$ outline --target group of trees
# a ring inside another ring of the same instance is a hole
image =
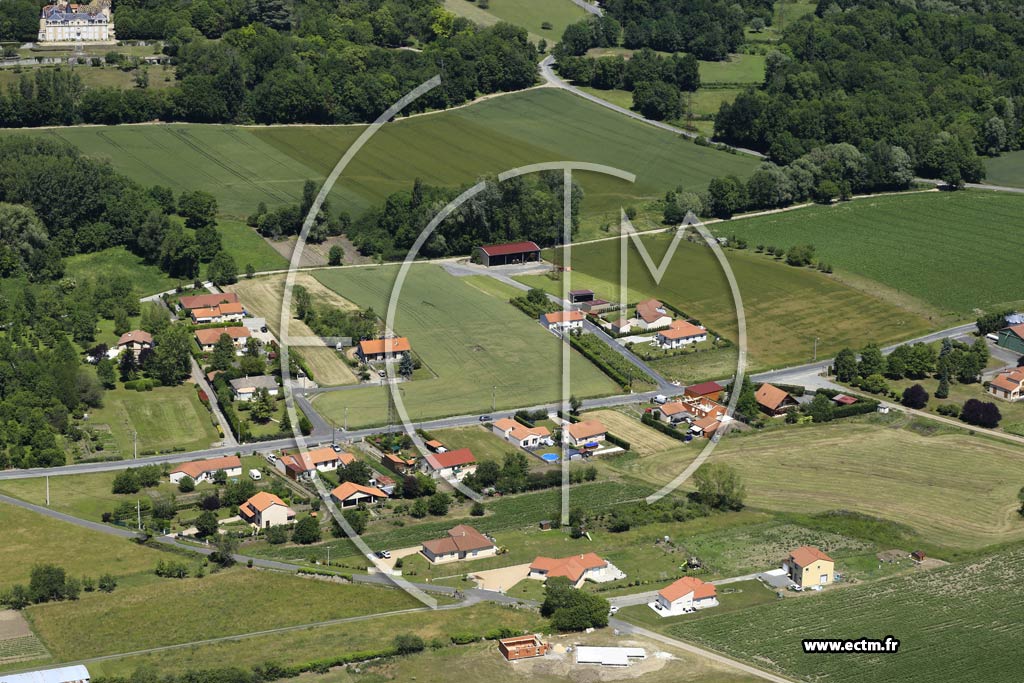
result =
[[[881,140],[906,151],[915,173],[955,184],[980,180],[985,174],[978,154],[995,154],[1020,147],[1021,135],[1022,58],[1024,54],[1024,20],[1013,0],[994,0],[983,7],[965,3],[823,2],[816,17],[806,17],[787,26],[780,50],[769,55],[764,88],[743,92],[734,102],[723,104],[715,120],[715,135],[727,142],[763,150],[777,163],[785,163],[822,144],[848,142],[865,151]]]
[[[589,628],[602,628],[607,626],[610,607],[609,601],[597,595],[574,588],[568,579],[563,577],[551,577],[546,582],[544,592],[545,597],[540,609],[541,615],[550,619],[552,628],[558,631],[583,631]]]
[[[469,254],[476,245],[531,239],[541,246],[558,245],[563,239],[563,174],[556,171],[545,171],[535,175],[514,177],[500,182],[489,178],[485,187],[462,205],[460,209],[439,225],[422,247],[419,255],[433,258]],[[429,222],[443,207],[468,188],[438,188],[425,185],[417,178],[411,190],[394,193],[387,198],[383,206],[373,209],[354,222],[347,234],[363,254],[379,254],[386,259],[403,259]],[[583,197],[583,190],[573,182],[571,193],[572,230],[574,234],[578,226],[580,205]]]
[[[111,574],[105,574],[99,577],[98,583],[91,577],[76,578],[68,575],[63,567],[51,564],[37,564],[31,568],[29,585],[16,584],[0,593],[0,604],[12,609],[23,609],[31,604],[68,600],[77,600],[82,590],[91,592],[97,589],[109,593],[116,589],[117,581]]]
[[[664,206],[665,222],[680,223],[688,210],[700,215],[729,218],[736,213],[747,210],[775,209],[810,200],[827,204],[836,198],[848,200],[853,194],[874,191],[907,189],[914,178],[913,165],[904,149],[883,142],[871,144],[865,151],[846,143],[822,145],[782,166],[769,162],[764,163],[745,181],[735,176],[718,177],[711,180],[704,194],[687,193],[680,188],[666,195]]]
[[[280,206],[270,210],[261,201],[256,212],[248,217],[247,224],[255,228],[261,235],[275,239],[299,234],[317,195],[317,185],[313,180],[307,180],[304,184],[302,201],[298,204]],[[337,216],[332,215],[329,201],[326,197],[320,207],[306,239],[310,243],[318,244],[324,242],[327,237],[340,234],[349,226],[350,220],[347,213],[343,212]]]
[[[971,345],[945,338],[937,354],[931,344],[920,343],[899,345],[887,357],[875,343],[868,344],[861,352],[859,359],[852,349],[844,348],[836,356],[834,366],[836,376],[839,381],[851,383],[873,393],[882,393],[889,390],[885,379],[922,379],[932,375],[940,380],[934,397],[942,399],[949,397],[949,382],[970,383],[977,382],[989,359],[989,351],[984,339],[977,339]]]
[[[177,83],[162,89],[84,88],[78,75],[62,68],[26,73],[0,97],[0,125],[9,127],[90,123],[112,124],[157,119],[201,122],[320,123],[371,122],[406,93],[438,73],[443,83],[409,105],[408,111],[439,109],[467,102],[479,94],[522,89],[536,82],[537,50],[523,29],[502,23],[484,29],[443,9],[440,0],[360,0],[339,5],[313,0],[297,3],[292,16],[283,0],[202,0],[167,3],[148,0],[130,0],[115,7],[119,38],[162,38],[176,68]],[[423,46],[420,50],[394,50],[414,42]]]
[[[645,117],[657,120],[676,119],[682,115],[683,105],[681,91],[692,92],[700,88],[699,63],[693,55],[674,54],[662,57],[647,47],[635,53],[628,60],[620,56],[596,58],[569,56],[560,58],[557,65],[560,74],[578,84],[606,90],[613,89],[623,89],[634,93],[634,108],[642,113]]]
[[[293,298],[296,317],[306,323],[317,335],[329,337],[350,337],[354,340],[369,339],[377,335],[378,324],[377,316],[372,308],[351,311],[332,306],[322,306],[315,303],[309,291],[301,285],[296,285],[293,289]]]
[[[602,3],[604,17],[589,18],[568,26],[555,50],[564,54],[579,55],[594,47],[616,46],[620,40],[627,49],[649,48],[664,52],[687,52],[706,60],[723,60],[743,43],[745,25],[760,28],[770,24],[773,16],[773,4],[771,0],[688,0],[684,2],[677,0],[609,0]]]
[[[474,490],[481,491],[492,489],[504,495],[553,487],[561,485],[562,477],[561,471],[531,472],[528,457],[520,451],[510,451],[504,457],[502,464],[492,461],[484,461],[478,464],[476,471],[465,478],[465,484]],[[597,471],[594,466],[571,468],[570,473],[570,483],[578,483],[597,480]]]

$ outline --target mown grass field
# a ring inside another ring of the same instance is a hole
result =
[[[245,274],[247,265],[252,265],[256,272],[288,268],[288,261],[269,244],[252,228],[243,221],[227,219],[220,219],[217,226],[222,238],[223,249],[234,257],[240,278]]]
[[[760,508],[800,513],[810,513],[841,509],[863,513],[908,525],[924,539],[941,546],[969,549],[1024,539],[1024,524],[1017,512],[1017,493],[1024,478],[1024,466],[1018,446],[989,439],[948,433],[924,436],[912,430],[870,420],[794,427],[748,436],[731,435],[723,439],[712,458],[736,467],[746,483],[748,504]]]
[[[953,680],[968,683],[1015,680],[1019,671],[1019,644],[1024,637],[1024,624],[1019,617],[1024,601],[1024,552],[1019,549],[992,555],[966,565],[957,565],[829,591],[823,594],[783,600],[732,614],[711,614],[700,620],[667,627],[670,635],[711,647],[730,655],[802,680],[853,683],[884,680],[918,683]],[[800,640],[808,638],[883,638],[889,634],[900,640],[899,654],[843,654],[810,656],[803,653]]]
[[[64,567],[70,575],[77,577],[88,575],[95,579],[101,574],[108,572],[119,577],[150,571],[164,555],[133,542],[57,520],[5,503],[0,503],[0,514],[3,520],[0,530],[0,591],[18,583],[27,584],[33,564],[51,563]],[[51,479],[51,495],[56,500],[54,489],[59,477]],[[20,497],[7,486],[6,482],[2,493]],[[40,488],[42,494],[38,503],[43,504],[45,500],[44,488]],[[45,486],[43,480],[34,480],[41,487]]]
[[[727,251],[727,258],[740,287],[747,322],[749,369],[770,369],[812,361],[814,339],[818,336],[818,357],[827,357],[845,346],[860,347],[869,341],[886,342],[917,337],[935,326],[923,317],[809,269],[791,267],[750,251]],[[652,296],[672,304],[706,324],[711,330],[735,342],[737,338],[735,307],[719,263],[708,247],[683,241],[678,248],[660,284],[655,282],[634,246],[629,245],[629,304]],[[592,288],[598,296],[613,301],[620,301],[619,275],[620,241],[612,240],[572,247],[572,288]],[[672,239],[667,233],[642,238],[655,264],[659,264]],[[518,280],[554,293],[561,292],[563,283],[544,276],[523,276]],[[700,376],[699,367],[686,370]],[[694,366],[703,354],[695,354]]]
[[[759,244],[786,247],[809,243],[815,246],[818,258],[833,265],[840,276],[847,271],[926,302],[942,311],[966,316],[976,308],[992,308],[1024,300],[1024,284],[991,265],[1007,253],[1016,253],[1024,249],[1024,196],[974,191],[947,193],[937,192],[863,199],[828,207],[815,207],[714,225],[717,234],[736,235],[747,239],[751,247]]]
[[[374,650],[392,645],[395,635],[402,633],[416,634],[429,641],[435,638],[448,642],[452,635],[466,633],[483,635],[497,628],[508,627],[530,632],[543,630],[546,623],[535,611],[504,608],[491,603],[482,603],[468,608],[381,617],[365,621],[312,628],[250,638],[245,640],[193,646],[187,649],[130,657],[90,664],[90,672],[103,675],[129,675],[139,666],[151,666],[161,671],[182,668],[183,657],[187,657],[187,669],[205,669],[231,666],[247,667],[271,661],[284,665],[302,664],[309,661],[335,656],[342,652]],[[353,669],[336,669],[333,675],[354,676]],[[330,679],[318,673],[314,679],[322,683]],[[487,643],[487,650],[495,655],[493,643]],[[335,679],[350,682],[351,678]]]
[[[447,10],[481,25],[486,26],[502,21],[527,29],[532,40],[537,41],[544,39],[551,46],[559,41],[567,25],[589,16],[584,9],[567,0],[490,0],[487,9],[480,8],[474,0],[445,0],[444,6]],[[550,24],[549,28],[542,27],[544,23]]]
[[[984,159],[986,173],[985,182],[997,185],[1016,187],[1024,187],[1024,151],[1005,152],[998,157]]]
[[[65,258],[65,276],[78,279],[95,277],[99,274],[108,275],[125,275],[130,276],[140,296],[174,289],[180,282],[169,277],[155,265],[146,264],[143,259],[132,254],[122,247],[116,247],[93,253],[72,255]]]
[[[765,59],[764,55],[746,54],[732,54],[724,61],[699,61],[699,72],[702,84],[757,84],[763,82],[765,70]],[[633,54],[634,50],[621,47],[591,48],[586,55],[592,57],[615,56],[622,56],[628,59]],[[666,55],[671,53],[656,51],[661,55]]]
[[[271,572],[238,568],[197,579],[154,579],[146,584],[118,589],[110,594],[97,593],[85,594],[76,602],[51,603],[33,606],[26,611],[35,631],[55,656],[64,661],[249,632],[271,628],[418,607],[420,603],[403,592],[381,588],[336,584]]]
[[[449,275],[436,265],[414,265],[400,293],[394,331],[409,338],[414,352],[434,377],[400,384],[406,408],[412,421],[492,410],[492,396],[498,409],[551,403],[561,398],[561,349],[558,339],[513,306]],[[371,307],[384,318],[398,268],[390,266],[319,271],[314,274],[324,285],[363,307]],[[320,394],[313,404],[322,415],[340,424],[348,407],[349,428],[383,423],[387,416],[385,389],[378,386]],[[574,352],[572,359],[573,392],[581,397],[616,393],[617,386],[585,359]]]
[[[133,453],[133,432],[138,432],[138,450],[140,454],[153,451],[196,450],[208,447],[220,438],[209,411],[200,403],[194,384],[187,383],[176,387],[159,387],[147,392],[140,392],[119,388],[104,392],[102,407],[91,411],[85,425],[99,429],[108,427],[122,457],[131,458]]]
[[[535,89],[498,97],[463,108],[405,119],[386,126],[357,156],[341,178],[332,196],[333,207],[357,216],[395,191],[409,189],[416,177],[432,185],[459,186],[506,169],[544,161],[567,160],[608,164],[638,174],[634,186],[606,176],[577,174],[586,192],[583,213],[618,222],[618,206],[657,198],[675,184],[703,188],[711,177],[733,173],[746,176],[757,166],[754,159],[702,147],[555,89]],[[62,138],[78,146],[87,154],[111,160],[115,167],[143,183],[209,191],[217,196],[222,215],[244,220],[262,200],[270,206],[299,201],[305,179],[322,180],[364,129],[364,125],[248,127],[213,125],[167,124],[16,131],[20,134]],[[246,261],[236,254],[241,269]]]
[[[84,87],[89,88],[109,87],[123,89],[129,89],[136,88],[135,71],[123,71],[117,67],[107,66],[100,67],[84,66],[75,66],[74,71],[81,79]],[[171,66],[149,66],[148,70],[149,78],[149,88],[156,89],[167,88],[175,82],[175,68]],[[21,75],[26,73],[31,77],[38,68],[51,69],[56,67],[45,66],[22,68],[20,73],[10,68],[0,69],[0,87],[6,88],[19,82]]]

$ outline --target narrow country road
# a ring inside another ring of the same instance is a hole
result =
[[[238,446],[238,442],[235,437],[221,409],[217,396],[195,358],[190,355],[191,375],[193,380],[198,387],[206,394],[211,412],[217,421],[224,436],[222,445],[229,448]]]
[[[550,55],[540,62],[540,70],[543,77],[548,84],[566,91],[600,106],[604,107],[628,117],[671,133],[693,139],[699,136],[698,134],[661,121],[649,119],[636,112],[614,104],[580,89],[570,84],[555,73],[552,67],[555,61],[553,56]],[[765,158],[764,154],[751,149],[732,147],[738,151],[759,158]]]

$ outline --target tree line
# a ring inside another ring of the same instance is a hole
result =
[[[777,163],[786,164],[822,144],[849,143],[866,152],[879,140],[906,151],[915,173],[957,184],[983,179],[985,171],[977,154],[994,155],[1021,147],[1022,122],[1019,114],[1024,87],[1024,18],[1018,4],[1009,1],[945,3],[838,2],[820,0],[817,13],[794,22],[785,29],[780,47],[768,56],[764,86],[741,93],[734,102],[723,104],[715,120],[715,135],[724,141],[761,150]]]
[[[556,171],[545,171],[533,176],[520,176],[500,182],[488,179],[485,188],[467,201],[453,214],[439,225],[422,247],[418,255],[430,258],[469,254],[476,245],[525,240],[531,240],[543,247],[561,243],[563,236],[563,175]],[[430,220],[448,203],[468,188],[432,188],[417,178],[411,190],[390,194],[382,206],[369,211],[352,224],[348,236],[362,253],[393,260],[404,258]],[[577,231],[583,190],[574,182],[571,189],[572,232]]]
[[[483,29],[442,9],[440,0],[371,2],[347,2],[337,7],[312,1],[295,6],[294,20],[284,21],[270,8],[277,0],[254,2],[257,12],[212,12],[211,18],[232,17],[225,27],[179,25],[155,19],[168,13],[194,19],[208,7],[209,0],[197,0],[172,8],[161,2],[118,3],[116,18],[120,38],[161,38],[176,68],[177,83],[164,89],[85,88],[76,72],[60,68],[25,73],[0,96],[0,126],[13,127],[91,123],[112,124],[160,119],[198,122],[321,123],[371,122],[406,93],[438,73],[443,83],[406,107],[409,113],[461,104],[481,94],[522,89],[536,83],[537,50],[523,29],[502,23]],[[151,22],[151,29],[134,30],[145,21]],[[422,45],[414,50],[394,49],[408,45]]]

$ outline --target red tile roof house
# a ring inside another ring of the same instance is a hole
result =
[[[169,473],[170,483],[177,484],[186,476],[191,477],[197,484],[206,481],[213,481],[214,476],[217,472],[223,470],[230,477],[239,477],[242,473],[242,464],[240,458],[232,455],[204,460],[192,461],[180,464]]]
[[[391,338],[360,341],[357,348],[357,354],[363,362],[370,363],[389,361],[398,361],[403,354],[411,351],[410,341],[404,337],[391,337]]]
[[[529,567],[528,578],[546,581],[550,577],[566,577],[577,589],[587,580],[598,582],[605,582],[624,578],[624,574],[605,560],[594,553],[575,555],[563,558],[549,558],[541,556],[536,557]]]
[[[544,427],[538,427],[530,428],[510,418],[502,418],[492,423],[492,432],[508,441],[526,449],[535,448],[541,445],[542,440],[551,436],[550,431]]]
[[[755,392],[755,397],[762,411],[773,417],[777,417],[783,415],[789,407],[794,407],[799,404],[789,393],[770,384],[765,383]]]
[[[195,331],[195,338],[201,350],[205,352],[209,352],[213,350],[220,337],[225,334],[229,336],[237,349],[243,346],[251,334],[248,328],[240,326],[233,326],[231,327],[223,327],[199,329]]]
[[[1017,401],[1024,397],[1024,367],[1019,367],[1011,371],[1001,373],[989,383],[987,389],[988,393],[998,398],[1010,401]]]
[[[121,335],[116,345],[119,350],[129,349],[137,359],[143,350],[150,349],[153,347],[153,339],[151,334],[142,330],[132,330]]]
[[[466,525],[459,525],[449,530],[444,538],[429,540],[422,543],[421,552],[432,564],[440,564],[457,561],[470,560],[493,556],[497,554],[497,546],[492,540],[482,534],[474,528]]]
[[[716,587],[697,578],[688,576],[680,579],[659,591],[655,600],[648,605],[661,616],[665,617],[674,616],[718,605]]]
[[[392,453],[382,453],[381,458],[381,464],[388,468],[393,472],[399,475],[404,476],[411,474],[415,469],[417,461],[414,459],[406,459]]]
[[[343,509],[354,508],[362,504],[372,505],[388,499],[388,495],[383,491],[375,487],[364,486],[350,482],[344,482],[330,492],[337,505]]]
[[[689,406],[681,401],[672,401],[653,408],[651,412],[655,413],[659,420],[671,424],[676,424],[687,421],[693,417],[692,413]]]
[[[239,506],[239,516],[245,521],[258,528],[264,529],[274,526],[286,525],[294,521],[296,513],[277,496],[265,491],[260,491]]]
[[[188,311],[199,308],[206,308],[215,306],[225,303],[238,303],[239,299],[237,294],[230,292],[223,292],[219,293],[211,293],[199,295],[185,296],[180,297],[178,303],[183,310]]]
[[[636,316],[637,326],[643,330],[651,330],[668,327],[672,322],[672,316],[660,301],[653,299],[647,299],[636,304]]]
[[[475,248],[471,261],[487,266],[505,265],[540,261],[540,248],[534,241],[522,241],[513,243],[479,246]]]
[[[585,317],[580,311],[556,311],[540,315],[540,323],[549,331],[562,332],[569,330],[583,328]]]
[[[190,314],[193,323],[200,324],[241,321],[245,316],[245,311],[243,305],[239,302],[220,303],[210,307],[204,307],[191,309]]]
[[[716,382],[710,381],[687,387],[684,391],[684,395],[697,398],[706,397],[714,401],[718,401],[724,388]]]
[[[433,477],[437,478],[461,480],[466,476],[475,472],[477,463],[470,449],[466,447],[442,453],[430,453],[422,460],[424,471]]]
[[[350,453],[339,453],[328,447],[311,450],[303,454],[299,453],[291,453],[282,455],[274,465],[283,475],[295,480],[310,479],[314,471],[327,472],[336,470],[342,466],[346,466],[355,461],[355,457]]]
[[[604,441],[607,430],[603,424],[597,420],[586,420],[577,423],[571,424],[565,427],[563,431],[564,439],[569,445],[578,448],[588,443]]]
[[[671,323],[670,327],[657,333],[656,341],[663,349],[675,349],[682,348],[690,344],[703,342],[707,340],[707,330],[686,321],[676,320]]]

